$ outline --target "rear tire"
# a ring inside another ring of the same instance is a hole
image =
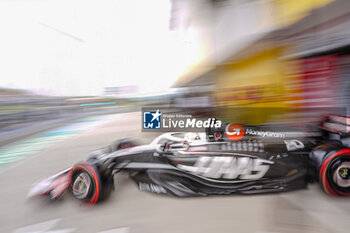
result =
[[[319,173],[319,177],[320,183],[324,190],[329,194],[336,197],[343,196],[350,196],[350,153],[343,150],[341,150],[327,158],[323,163],[320,169]]]
[[[315,175],[316,179],[318,179],[321,186],[328,194],[335,197],[346,196],[350,196],[350,149],[345,148],[343,149],[337,149],[336,146],[323,145],[316,148],[310,155],[311,162],[315,169]]]

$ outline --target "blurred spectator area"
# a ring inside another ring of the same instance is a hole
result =
[[[36,123],[58,119],[68,119],[85,116],[93,114],[112,113],[126,106],[130,106],[133,100],[123,99],[118,99],[110,97],[60,97],[39,95],[26,91],[21,90],[0,88],[0,131],[3,132],[22,127],[28,125],[32,125]]]
[[[29,122],[38,121],[45,119],[55,118],[59,116],[65,112],[69,112],[74,111],[74,107],[65,105],[64,98],[60,98],[43,96],[30,94],[29,92],[20,90],[6,89],[0,89],[0,129],[3,130],[11,127],[15,125],[18,126],[25,124]]]
[[[170,29],[180,34],[189,45],[196,48],[193,62],[175,84],[174,87],[199,86],[213,86],[212,91],[206,94],[211,96],[223,117],[232,121],[238,119],[244,123],[255,124],[277,121],[299,121],[303,122],[318,119],[321,113],[317,110],[331,107],[340,109],[347,108],[350,103],[350,82],[348,77],[350,73],[350,1],[344,0],[305,0],[301,1],[289,0],[234,0],[190,1],[172,0],[172,17],[170,23]],[[249,108],[280,109],[276,112],[272,111],[263,114],[259,111],[250,111],[241,115],[232,108]]]

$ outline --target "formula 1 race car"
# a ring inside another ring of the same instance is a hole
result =
[[[345,117],[332,115],[325,117],[323,121],[317,124],[316,131],[303,131],[289,130],[285,127],[278,131],[272,127],[243,127],[246,133],[243,137],[236,141],[229,138],[230,124],[220,128],[208,128],[205,133],[164,133],[147,145],[138,145],[134,140],[126,139],[120,140],[108,147],[92,152],[86,161],[80,162],[69,168],[51,177],[40,181],[33,185],[29,192],[28,197],[47,196],[53,200],[61,197],[66,190],[70,190],[74,197],[92,204],[107,198],[114,189],[114,175],[120,172],[127,172],[137,184],[140,190],[161,194],[169,194],[180,197],[195,196],[202,196],[214,194],[250,194],[287,191],[305,188],[309,182],[318,181],[327,193],[333,196],[350,196],[350,134],[347,129],[350,124],[350,119]]]

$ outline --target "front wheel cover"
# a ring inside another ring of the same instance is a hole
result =
[[[346,162],[350,161],[350,149],[342,149],[337,152],[329,157],[323,162],[321,167],[319,171],[319,180],[321,185],[327,193],[334,197],[349,196],[350,196],[350,187],[343,187],[339,186],[334,178],[335,176],[335,172],[339,172],[338,171],[339,166],[345,162]]]

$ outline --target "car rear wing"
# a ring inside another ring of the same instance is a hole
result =
[[[334,140],[340,142],[343,146],[350,147],[350,117],[337,115],[326,115],[320,123],[319,121],[318,127],[323,133],[323,137],[329,140]]]
[[[350,136],[350,117],[343,116],[337,115],[325,115],[324,118],[320,123],[318,127],[322,130],[332,133],[334,133],[338,134],[342,136]]]

